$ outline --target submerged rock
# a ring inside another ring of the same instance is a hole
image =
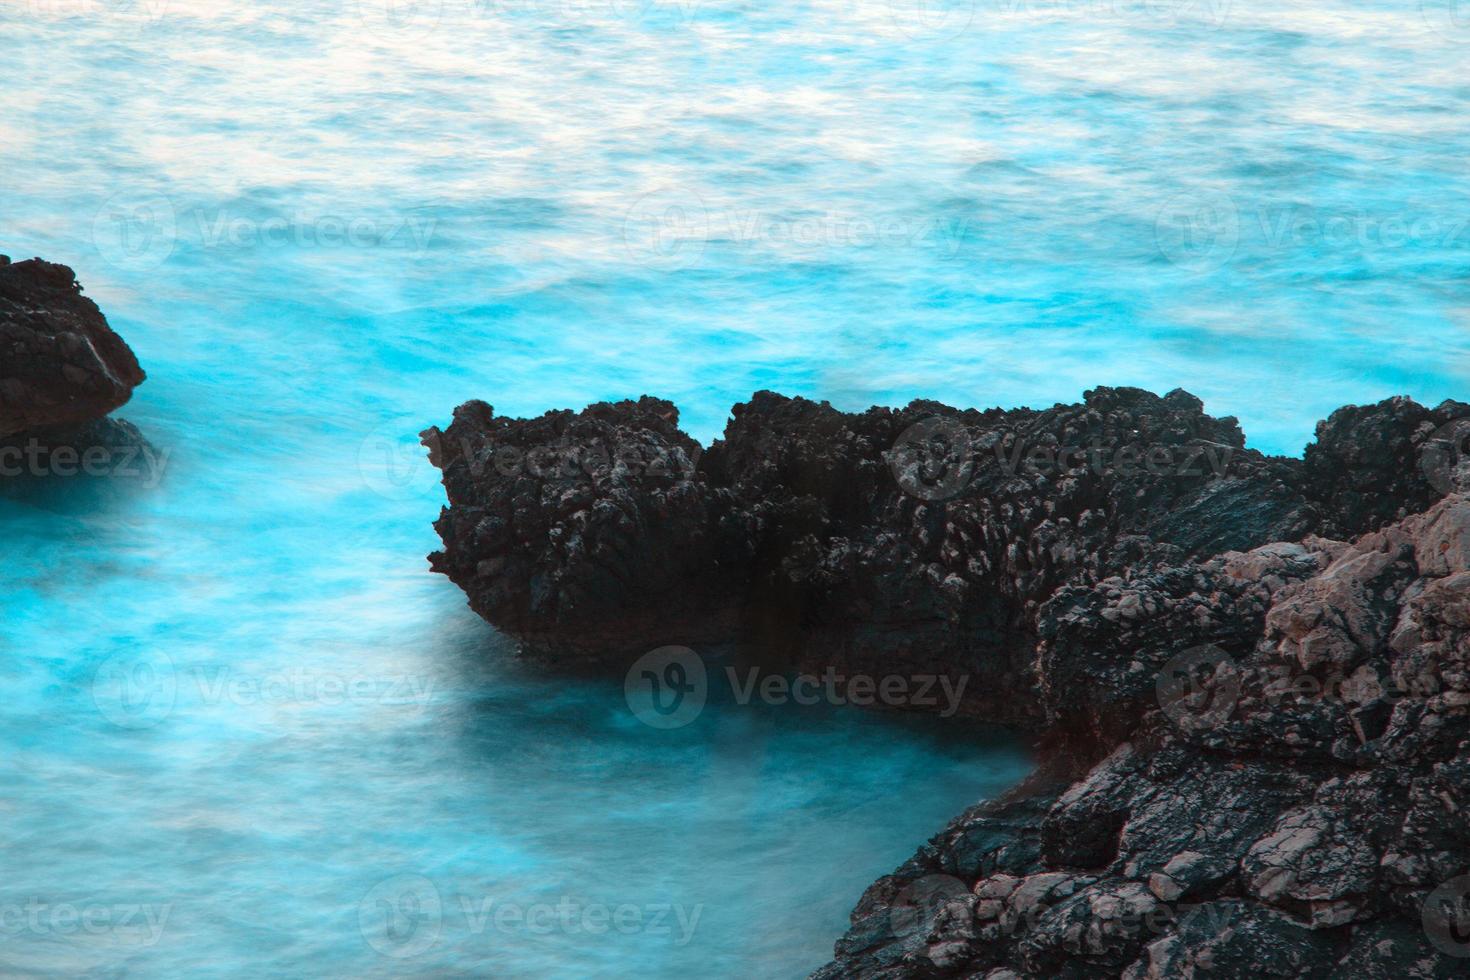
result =
[[[724,437],[706,452],[679,430],[673,405],[649,398],[523,420],[498,418],[484,402],[462,405],[449,429],[424,433],[449,495],[433,565],[463,587],[476,611],[544,658],[618,663],[666,643],[745,643],[767,651],[771,668],[891,677],[933,673],[969,682],[961,713],[1042,732],[1043,771],[1003,800],[974,808],[863,897],[824,977],[1449,976],[1470,946],[1470,842],[1463,820],[1470,770],[1470,500],[1459,494],[1462,403],[1426,409],[1403,398],[1338,412],[1321,424],[1303,462],[1249,451],[1234,419],[1212,419],[1192,395],[1097,388],[1079,405],[979,412],[924,402],[855,414],[763,391],[734,409]]]
[[[38,429],[0,439],[0,496],[40,504],[58,502],[72,490],[83,499],[103,489],[118,490],[127,488],[152,489],[162,481],[170,453],[154,447],[132,423],[111,417],[80,425]]]

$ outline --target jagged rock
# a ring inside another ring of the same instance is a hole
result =
[[[14,263],[0,255],[0,438],[36,429],[76,426],[94,422],[125,403],[145,376],[131,350],[109,326],[95,304],[83,295],[72,270],[66,266],[34,259]]]
[[[761,515],[736,513],[726,495],[691,477],[701,447],[677,429],[678,411],[667,401],[645,398],[639,401],[595,406],[582,413],[557,412],[529,422],[500,418],[482,401],[458,407],[447,431],[427,430],[431,461],[442,469],[449,503],[436,526],[447,547],[432,557],[433,566],[465,590],[475,611],[538,651],[551,651],[565,659],[589,659],[645,652],[651,644],[706,642],[734,631],[734,608],[743,593],[721,593],[731,582],[742,583],[750,557],[747,541],[759,529],[739,526],[742,521],[759,522]]]
[[[1288,585],[1305,580],[1326,568],[1341,543],[1310,537],[1301,543],[1272,543],[1244,553],[1230,552],[1204,562],[1157,566],[1145,564],[1094,585],[1062,587],[1039,611],[1038,675],[1051,741],[1081,752],[1103,752],[1129,735],[1146,711],[1156,707],[1159,672],[1187,656],[1179,637],[1192,636],[1198,644],[1213,644],[1226,653],[1241,653],[1242,640],[1249,645],[1262,627],[1273,596]],[[1129,604],[1138,611],[1128,616],[1124,611]]]
[[[932,402],[846,415],[825,404],[763,392],[734,409],[725,436],[705,453],[678,429],[675,407],[651,397],[522,420],[498,418],[483,402],[461,406],[448,430],[425,433],[450,502],[437,525],[446,547],[432,561],[466,591],[474,608],[534,652],[559,658],[621,660],[664,644],[745,640],[785,654],[785,666],[887,675],[944,674],[971,678],[962,713],[1036,725],[1041,713],[1033,672],[1036,610],[1062,585],[1124,572],[1146,554],[1179,559],[1301,535],[1318,523],[1314,509],[1297,488],[1301,463],[1247,451],[1236,421],[1206,416],[1198,399],[1180,390],[1161,397],[1133,388],[1088,391],[1084,404],[1033,410],[958,411]]]
[[[1171,933],[1150,943],[1142,956],[1120,974],[1126,980],[1169,980],[1180,977],[1252,978],[1259,977],[1322,978],[1340,976],[1333,967],[1333,949],[1330,940],[1283,915],[1238,901],[1220,901],[1191,909]],[[1076,973],[1080,976],[1105,976],[1111,973]]]
[[[449,430],[424,433],[449,492],[434,566],[458,582],[481,614],[545,657],[614,662],[668,643],[755,642],[780,652],[776,668],[894,674],[939,673],[972,681],[963,713],[1042,731],[1041,772],[1003,799],[971,809],[863,896],[821,979],[914,977],[1449,976],[1462,928],[1430,928],[1470,858],[1470,501],[1457,493],[1459,402],[1428,410],[1402,398],[1333,413],[1302,463],[1247,451],[1234,419],[1213,420],[1190,394],[1097,388],[1079,405],[976,413],[925,402],[856,414],[763,392],[734,410],[724,438],[704,453],[677,429],[673,405],[648,398],[524,420],[498,419],[483,402],[460,407]],[[564,461],[559,471],[520,462],[539,452]],[[1119,446],[1144,446],[1125,466]]]
[[[35,259],[14,263],[0,255],[0,496],[48,508],[66,502],[94,501],[97,488],[154,487],[162,477],[167,454],[157,451],[132,424],[106,414],[126,402],[145,376],[131,350],[110,328],[95,304],[83,295],[70,267]]]
[[[1268,608],[1229,614],[1235,635],[1222,638],[1219,620],[1163,614],[1179,648],[1220,638],[1234,666],[1226,704],[1207,696],[1210,724],[1198,726],[1138,699],[1129,737],[1068,789],[1007,802],[1008,813],[1029,815],[1009,830],[1011,842],[1040,840],[1036,858],[1021,869],[1025,882],[1085,881],[1069,896],[1052,894],[1017,915],[1012,898],[1021,888],[989,867],[955,877],[979,898],[974,954],[948,972],[879,974],[837,946],[837,959],[821,977],[970,976],[1004,968],[1018,977],[1345,976],[1372,978],[1462,976],[1470,944],[1453,945],[1470,932],[1458,918],[1436,944],[1421,920],[1435,912],[1428,898],[1470,871],[1470,833],[1462,817],[1470,803],[1470,697],[1461,698],[1470,643],[1470,592],[1460,583],[1470,538],[1470,499],[1454,494],[1424,512],[1346,545],[1323,541],[1223,557],[1163,579],[1180,606],[1218,593],[1230,567],[1247,586],[1229,593],[1237,608],[1243,595],[1265,596]],[[948,866],[933,842],[883,886],[893,894],[918,872]],[[1385,722],[1365,732],[1349,718],[1363,699],[1390,702]],[[1228,675],[1217,669],[1198,678],[1202,694],[1217,696]],[[1302,655],[1326,629],[1328,656]],[[1106,581],[1093,588],[1117,598],[1125,589]],[[1199,583],[1206,593],[1184,593],[1181,582]],[[882,901],[869,898],[865,915],[878,914]],[[1096,683],[1110,674],[1071,673]]]
[[[1457,474],[1470,432],[1470,404],[1447,400],[1431,411],[1407,398],[1395,397],[1373,405],[1342,407],[1317,426],[1316,441],[1305,449],[1305,480],[1329,517],[1320,532],[1331,537],[1353,537],[1426,509],[1450,490],[1470,491],[1470,483],[1454,486],[1465,474]]]

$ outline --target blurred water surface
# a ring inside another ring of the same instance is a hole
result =
[[[1470,25],[1452,3],[1078,2],[871,0],[752,5],[722,0],[375,0],[327,2],[8,0],[0,4],[0,252],[68,262],[151,373],[126,411],[169,456],[161,470],[46,504],[0,502],[0,973],[49,976],[795,976],[822,963],[860,890],[966,805],[1013,782],[1029,764],[1011,741],[851,710],[712,706],[689,728],[657,732],[631,718],[616,681],[555,678],[524,668],[424,563],[441,494],[413,435],[471,396],[515,416],[649,392],[674,399],[696,437],[717,436],[730,404],[765,386],[854,409],[929,396],[961,405],[1050,405],[1100,383],[1189,388],[1266,450],[1298,453],[1316,420],[1344,401],[1464,396],[1470,232],[1470,85],[1463,80]],[[497,922],[494,910],[566,903],[643,916],[633,929]]]

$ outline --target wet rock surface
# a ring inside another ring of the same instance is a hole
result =
[[[1235,420],[1210,418],[1190,394],[1097,388],[1079,405],[977,413],[925,402],[856,414],[763,392],[734,410],[724,438],[705,452],[679,431],[673,405],[649,398],[523,420],[499,419],[483,402],[462,406],[449,429],[424,434],[449,493],[434,565],[463,587],[477,611],[546,658],[617,663],[660,644],[740,641],[763,647],[786,670],[840,669],[880,676],[938,672],[971,679],[963,714],[1027,726],[1042,733],[1043,770],[1003,799],[971,809],[862,898],[822,977],[1453,976],[1470,963],[1470,830],[1470,502],[1458,493],[1458,445],[1444,435],[1470,407],[1450,402],[1430,410],[1403,399],[1339,411],[1322,424],[1303,462],[1248,451]]]
[[[849,415],[822,404],[763,392],[734,409],[724,438],[705,452],[677,428],[677,409],[652,397],[522,420],[499,418],[482,402],[461,406],[448,430],[426,432],[435,463],[443,469],[449,504],[437,525],[446,547],[432,561],[466,591],[474,608],[537,654],[617,662],[666,643],[748,641],[798,669],[837,665],[851,671],[961,674],[973,677],[967,712],[1033,724],[1041,720],[1033,673],[1036,610],[1061,584],[1121,572],[1151,552],[1198,556],[1302,534],[1317,523],[1313,507],[1297,490],[1302,464],[1246,450],[1234,419],[1213,420],[1187,392],[1160,397],[1136,389],[1097,389],[1081,404],[1044,410],[959,412],[931,402]],[[1115,461],[1118,446],[1155,451],[1159,464]]]
[[[1038,839],[1034,861],[1002,870],[988,866],[956,843],[1016,805],[1006,801],[969,814],[876,890],[882,895],[937,874],[955,878],[946,893],[979,897],[969,918],[958,915],[953,898],[932,903],[908,935],[884,932],[868,920],[898,907],[867,897],[823,978],[853,976],[1462,977],[1470,959],[1470,833],[1465,820],[1470,778],[1470,499],[1453,494],[1425,512],[1346,544],[1317,539],[1290,548],[1277,544],[1136,580],[1130,585],[1153,600],[1122,637],[1081,632],[1126,589],[1112,582],[1059,594],[1047,610],[1057,625],[1041,657],[1049,719],[1080,713],[1090,720],[1052,731],[1096,746],[1117,739],[1111,752],[1057,796],[1033,795],[1031,817],[996,844]],[[1180,687],[1150,699],[1132,679],[1168,679],[1183,670]],[[1160,664],[1165,634],[1184,657]],[[1052,760],[1076,766],[1082,750]],[[1199,608],[1223,610],[1215,617],[1193,615]],[[1142,668],[1125,661],[1132,646]]]
[[[95,422],[128,401],[134,388],[144,380],[144,374],[130,348],[110,327],[97,306],[83,294],[70,267],[37,259],[14,262],[0,255],[0,439],[37,429],[53,430]]]
[[[107,414],[127,402],[145,376],[129,346],[112,330],[96,305],[83,294],[70,267],[37,259],[14,262],[0,255],[0,497],[46,508],[67,504],[81,505],[129,488],[157,486],[168,454],[154,448],[134,425]]]

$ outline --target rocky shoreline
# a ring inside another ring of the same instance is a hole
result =
[[[118,476],[141,471],[141,456],[153,467],[153,448],[133,424],[110,417],[110,413],[125,404],[146,376],[130,346],[113,331],[96,305],[84,295],[71,267],[36,258],[15,263],[0,254],[0,491],[9,495],[50,494],[56,478]]]
[[[1431,410],[1404,398],[1334,412],[1300,461],[1250,451],[1234,418],[1213,419],[1189,393],[1097,388],[1079,405],[983,412],[926,402],[853,414],[763,391],[734,409],[724,437],[706,451],[680,430],[674,405],[651,397],[526,420],[499,418],[483,401],[461,405],[448,429],[423,434],[450,501],[436,525],[445,545],[430,561],[465,591],[473,608],[535,655],[562,664],[622,665],[658,646],[734,645],[754,651],[772,673],[840,671],[877,678],[934,675],[968,683],[961,714],[1039,733],[1042,771],[1002,799],[972,808],[863,896],[822,977],[1456,976],[1470,954],[1470,840],[1462,810],[1470,801],[1470,511],[1459,461],[1470,405],[1450,401]]]

